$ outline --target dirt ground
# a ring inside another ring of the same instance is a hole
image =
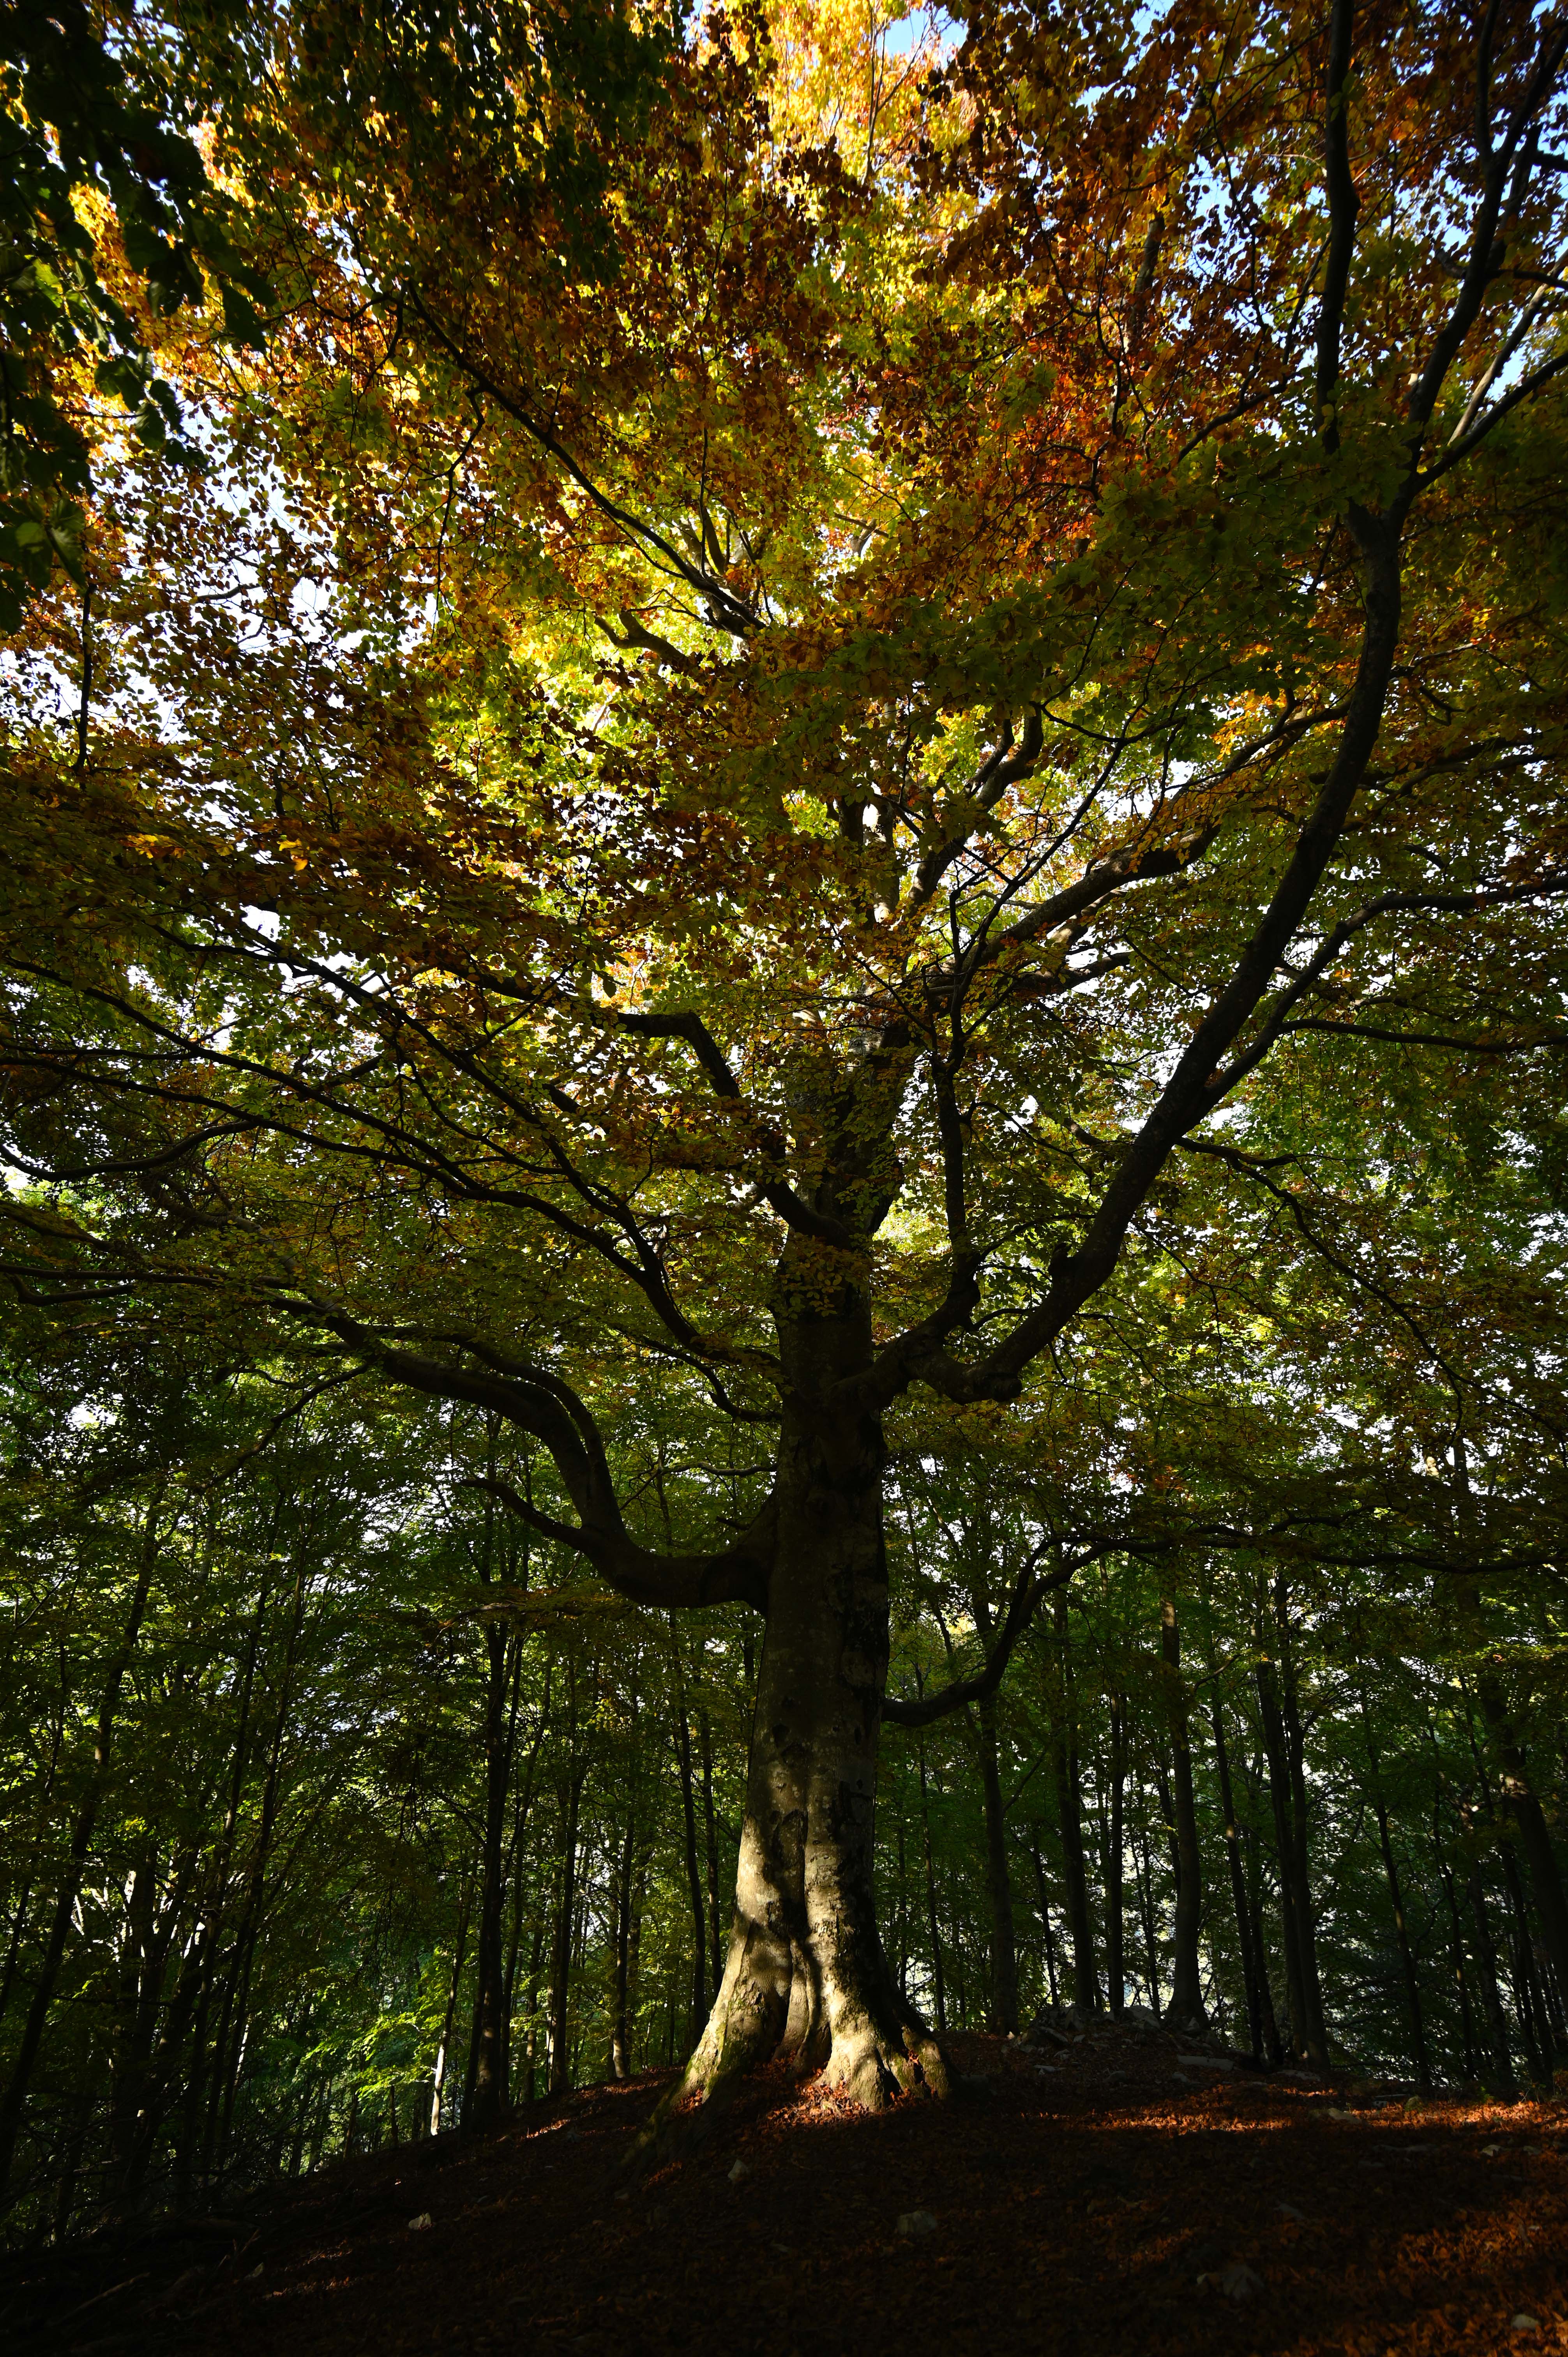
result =
[[[630,2188],[619,2166],[664,2077],[587,2090],[479,2142],[449,2137],[335,2168],[252,2201],[243,2217],[88,2241],[0,2275],[0,2345],[17,2357],[110,2357],[110,2352],[204,2352],[231,2357],[345,2357],[345,2352],[1568,2352],[1568,2104],[1435,2102],[1414,2112],[1374,2091],[1290,2082],[1199,2057],[1165,2034],[1103,2031],[1041,2054],[1012,2041],[961,2037],[950,2045],[968,2083],[952,2103],[905,2102],[879,2118],[846,2115],[791,2083],[758,2083],[696,2148]]]

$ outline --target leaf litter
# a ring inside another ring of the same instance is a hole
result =
[[[1568,2352],[1568,2105],[1436,2098],[1408,2115],[1399,2099],[1241,2067],[1181,2084],[1174,2067],[1197,2051],[1192,2041],[1102,2025],[1052,2046],[1056,2070],[1045,2080],[1026,2042],[961,2035],[947,2041],[961,2077],[951,2103],[903,2102],[870,2118],[779,2073],[762,2073],[714,2127],[639,2181],[623,2169],[636,2133],[670,2078],[662,2072],[520,2112],[494,2136],[403,2146],[252,2195],[216,2253],[210,2219],[188,2230],[207,2250],[198,2266],[177,2224],[98,2237],[13,2265],[0,2281],[0,2339],[16,2357],[221,2352],[221,2357],[413,2357],[421,2352],[626,2356],[730,2345],[770,2352],[1077,2352],[1085,2357],[1179,2357],[1181,2352],[1423,2357],[1529,2348]]]

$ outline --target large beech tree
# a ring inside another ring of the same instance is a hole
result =
[[[741,1599],[767,1617],[733,1928],[719,1997],[678,2093],[709,2094],[762,2057],[793,2055],[865,2104],[946,2077],[940,2050],[885,1965],[870,1871],[879,1728],[992,1689],[1045,1584],[1075,1569],[1046,1502],[981,1681],[890,1705],[884,1426],[914,1386],[981,1426],[1046,1391],[1084,1315],[1141,1251],[1140,1226],[1184,1145],[1245,1166],[1251,1111],[1324,1030],[1388,1042],[1391,1060],[1549,1055],[1561,1036],[1563,257],[1565,19],[1525,6],[1175,5],[1164,12],[976,7],[945,59],[856,9],[760,8],[679,40],[601,11],[268,11],[208,50],[220,137],[283,307],[264,371],[238,389],[192,344],[182,358],[252,498],[153,500],[132,467],[101,528],[120,601],[94,732],[69,775],[20,724],[15,768],[23,877],[9,940],[15,1160],[46,1192],[17,1200],[12,1271],[39,1296],[116,1284],[233,1290],[398,1385],[487,1408],[536,1443],[536,1477],[503,1501],[626,1596],[667,1607]],[[652,1384],[706,1400],[733,1515],[685,1534],[611,1479],[617,1403]]]

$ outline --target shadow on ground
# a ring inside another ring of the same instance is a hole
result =
[[[1431,2352],[1568,2350],[1568,2107],[1435,2102],[1420,2112],[1196,2059],[1169,2038],[1101,2031],[1040,2054],[1001,2040],[953,2040],[966,2089],[949,2104],[909,2102],[877,2118],[847,2115],[785,2080],[759,2081],[705,2140],[631,2188],[619,2166],[666,2077],[585,2092],[482,2140],[443,2139],[336,2168],[257,2201],[245,2217],[94,2238],[0,2276],[0,2342],[17,2357],[111,2357],[111,2352],[304,2357],[424,2352]]]

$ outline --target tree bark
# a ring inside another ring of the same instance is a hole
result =
[[[722,1934],[717,1829],[714,1792],[713,1752],[711,1722],[705,1706],[698,1706],[699,1754],[702,1772],[706,1873],[706,1909],[712,1993],[715,1998],[722,1978]]]
[[[1298,1918],[1298,1951],[1306,2015],[1308,2059],[1319,2069],[1328,2068],[1327,2037],[1316,1951],[1316,1921],[1311,1888],[1309,1825],[1305,1773],[1305,1738],[1300,1717],[1294,1651],[1291,1643],[1287,1590],[1283,1572],[1275,1581],[1275,1620],[1280,1650],[1280,1704],[1286,1741],[1292,1802],[1293,1875]]]
[[[1258,1961],[1254,1953],[1240,1831],[1234,1802],[1218,1684],[1213,1688],[1210,1716],[1214,1738],[1216,1763],[1224,1822],[1224,1834],[1241,1966],[1252,2060],[1261,2062],[1264,2055],[1262,2012],[1258,1986]]]
[[[452,1976],[434,2070],[429,2126],[431,2137],[440,2135],[443,2088],[456,2018],[456,2011],[466,1955],[473,1892],[473,1878],[467,1876],[463,1883]]]
[[[1304,1955],[1312,1938],[1310,1889],[1302,1870],[1305,1846],[1301,1829],[1294,1824],[1292,1769],[1280,1697],[1280,1687],[1274,1655],[1265,1648],[1258,1663],[1257,1680],[1264,1754],[1267,1760],[1280,1883],[1281,1915],[1293,2052],[1320,2069],[1327,2066],[1326,2041],[1320,2014],[1312,2007]]]
[[[991,2026],[994,2033],[1004,2035],[1018,2029],[1018,2016],[1015,1939],[1011,1883],[1006,1853],[1005,1812],[1001,1783],[993,1696],[987,1695],[978,1704],[978,1745],[982,1771],[986,1842],[988,1891],[992,1921],[992,1986]]]
[[[1068,1603],[1065,1590],[1058,1588],[1054,1597],[1053,1612],[1060,1682],[1060,1707],[1053,1732],[1054,1761],[1058,1799],[1068,1920],[1073,1956],[1075,2002],[1090,2011],[1099,2011],[1100,2003],[1082,1832],[1079,1762],[1076,1741]]]
[[[924,1728],[919,1729],[917,1738],[925,1889],[932,1959],[934,2008],[939,2037],[947,2034],[946,1998],[931,1831]]]
[[[1108,2007],[1113,2018],[1120,2018],[1124,2011],[1126,1970],[1125,1965],[1124,1813],[1127,1759],[1127,1709],[1125,1697],[1118,1695],[1112,1699],[1110,1717],[1110,1822],[1105,1860],[1105,1941]]]
[[[1169,2015],[1181,2025],[1197,2029],[1205,2026],[1198,1951],[1202,1891],[1187,1695],[1180,1665],[1180,1633],[1175,1601],[1167,1598],[1161,1601],[1162,1680],[1167,1728],[1172,1749],[1175,1827],[1178,1868],[1175,1917],[1173,1986]]]
[[[1484,1717],[1501,1772],[1502,1800],[1518,1831],[1530,1877],[1530,1889],[1548,1955],[1561,1988],[1568,1994],[1568,1903],[1550,1829],[1530,1776],[1523,1746],[1494,1673],[1483,1665],[1477,1679]]]
[[[733,1928],[720,1995],[684,2074],[645,2134],[649,2141],[678,2104],[695,2093],[709,2100],[767,2056],[822,2071],[824,2083],[867,2108],[881,2108],[897,2088],[946,2086],[940,2051],[888,1972],[875,1918],[873,1835],[876,1762],[890,1642],[882,1491],[885,1452],[879,1415],[864,1408],[845,1413],[832,1387],[870,1366],[872,1336],[865,1296],[847,1281],[827,1295],[816,1255],[791,1240],[780,1265],[775,1308],[784,1382],[776,1492],[777,1532],[753,1727]]]
[[[158,1522],[164,1492],[160,1483],[147,1506],[130,1609],[105,1679],[96,1720],[91,1776],[74,1818],[67,1863],[57,1895],[37,1979],[8,2083],[0,2102],[0,2195],[8,2184],[22,2119],[105,1787],[121,1689],[137,1643],[157,1552]]]
[[[576,1880],[580,1802],[588,1767],[585,1756],[568,1760],[564,1787],[562,1883],[552,1968],[550,2037],[551,2042],[549,2093],[559,2097],[569,2092],[571,2082],[568,2000],[575,1925]]]
[[[1510,2097],[1518,2092],[1507,2022],[1497,1977],[1497,1957],[1479,1865],[1470,1868],[1466,1887],[1472,1915],[1476,1963],[1492,2059],[1491,2092]]]
[[[699,1860],[693,1774],[687,1700],[676,1618],[671,1611],[670,1628],[674,1680],[674,1727],[682,1809],[684,1857],[693,1941],[691,1993],[691,2037],[693,2042],[699,2038],[714,2000],[706,1969],[707,1925]]]
[[[1408,1932],[1400,1880],[1391,1843],[1379,1760],[1369,1706],[1363,1690],[1359,1697],[1370,1772],[1371,1794],[1405,1988],[1412,2049],[1419,2091],[1424,2095],[1431,2093],[1432,2078],[1415,1961]]]
[[[463,2120],[465,2127],[481,2131],[498,2124],[509,2104],[505,1956],[503,1947],[506,1821],[514,1758],[521,1640],[493,1622],[485,1629],[488,1655],[484,1722],[485,1810],[481,1844],[473,2022],[465,2077]]]

